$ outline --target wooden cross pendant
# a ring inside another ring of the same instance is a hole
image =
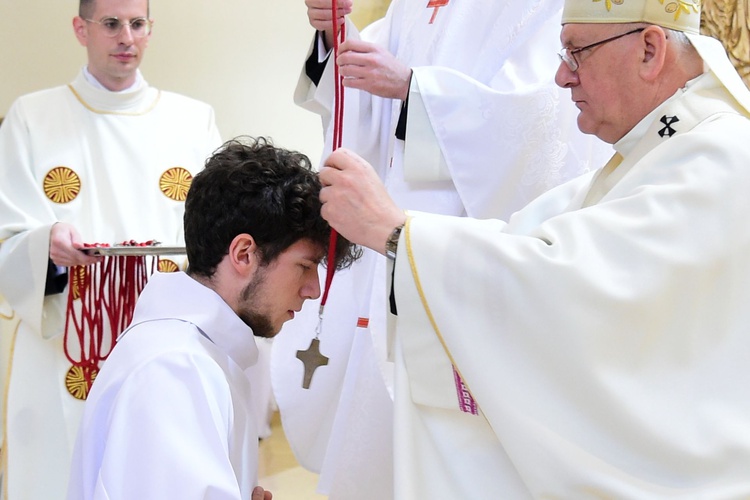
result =
[[[297,350],[296,357],[301,360],[304,366],[304,374],[302,387],[305,389],[309,389],[314,372],[318,367],[327,365],[329,358],[321,354],[319,348],[320,343],[318,338],[313,338],[310,345],[307,350]]]

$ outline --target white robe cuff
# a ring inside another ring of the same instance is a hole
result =
[[[0,245],[0,281],[3,285],[2,292],[8,302],[26,324],[35,331],[41,333],[43,316],[42,309],[44,302],[44,293],[49,255],[50,224],[17,235],[7,240]]]

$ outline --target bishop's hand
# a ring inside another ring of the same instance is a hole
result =
[[[372,167],[358,155],[344,148],[339,148],[329,156],[320,172],[320,179],[323,186],[320,195],[322,205],[321,214],[337,232],[352,242],[372,249],[385,255],[385,244],[393,229],[406,221],[406,215],[392,200]]]

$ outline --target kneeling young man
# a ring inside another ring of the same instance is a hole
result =
[[[269,500],[272,495],[257,486],[258,452],[257,422],[251,406],[252,383],[244,373],[256,360],[258,352],[253,336],[272,337],[300,310],[305,300],[320,296],[318,264],[327,256],[330,228],[320,215],[319,181],[306,156],[274,147],[263,138],[245,143],[230,140],[207,161],[205,169],[195,176],[185,204],[184,227],[189,266],[186,273],[155,274],[139,298],[130,327],[124,332],[91,390],[74,452],[68,498],[78,500],[101,499],[238,499]],[[334,265],[342,268],[355,258],[354,246],[339,238]]]

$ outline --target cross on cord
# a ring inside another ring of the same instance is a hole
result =
[[[307,350],[298,350],[296,356],[296,357],[302,361],[304,368],[303,389],[309,389],[314,372],[318,367],[327,365],[329,358],[321,354],[319,348],[320,342],[318,338],[314,338]]]
[[[331,228],[328,249],[328,263],[324,288],[319,308],[319,324],[316,330],[316,336],[312,340],[307,350],[298,350],[296,356],[304,365],[303,389],[309,389],[314,372],[318,367],[327,365],[329,359],[320,353],[318,335],[322,327],[323,313],[335,270],[336,252],[338,235],[335,230]],[[338,65],[334,65],[335,98],[334,103],[335,114],[333,122],[333,150],[338,149],[342,145],[344,91],[343,80],[339,74]],[[334,40],[333,47],[333,59],[337,58],[339,51],[339,45],[346,37],[346,31],[345,24],[338,28],[336,15],[338,7],[337,0],[333,0],[331,5],[333,36]]]
[[[439,8],[447,6],[450,0],[429,0],[427,8],[434,8],[434,11],[430,20],[428,24],[433,24],[436,18]]]

